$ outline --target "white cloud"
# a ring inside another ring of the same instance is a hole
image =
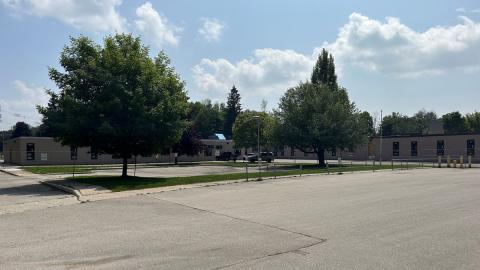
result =
[[[387,17],[385,22],[374,20],[357,13],[349,15],[349,21],[341,29],[335,42],[323,44],[326,48],[330,50],[336,58],[338,64],[343,67],[350,66],[358,66],[369,70],[402,77],[419,76],[431,74],[436,75],[452,69],[470,69],[478,67],[480,63],[480,24],[476,23],[464,16],[459,17],[462,23],[452,26],[435,26],[423,32],[418,32],[401,23],[397,18]]]
[[[232,63],[225,59],[202,59],[200,63],[193,68],[193,77],[198,87],[213,96],[223,95],[228,92],[234,83],[242,92],[246,96],[261,95],[265,96],[283,91],[287,88],[307,79],[314,63],[312,57],[303,55],[291,50],[259,49],[254,51],[253,57],[249,59],[245,59],[236,63]]]
[[[84,0],[80,1],[74,0],[1,0],[3,4],[11,10],[17,15],[35,15],[41,17],[52,17],[62,22],[73,26],[78,29],[92,31],[117,31],[122,32],[125,28],[126,20],[120,16],[115,8],[121,4],[121,0]]]
[[[198,31],[201,36],[207,41],[210,42],[215,41],[219,41],[223,31],[225,27],[225,23],[218,20],[219,19],[213,18],[202,18],[203,23],[201,27]]]
[[[178,35],[183,29],[169,23],[167,19],[163,15],[163,17],[153,8],[151,2],[147,2],[136,9],[136,14],[139,19],[135,21],[136,26],[140,32],[144,34],[146,38],[154,42],[156,46],[161,47],[165,44],[173,45],[177,45],[179,41],[179,37]]]
[[[39,86],[28,84],[19,80],[15,80],[13,83],[13,92],[19,97],[15,99],[0,99],[0,104],[2,116],[1,123],[2,129],[9,128],[18,121],[23,121],[33,125],[39,125],[41,118],[36,110],[36,106],[39,105],[43,106],[48,105],[49,97],[45,92],[44,88]]]
[[[462,13],[480,13],[480,8],[472,9],[467,9],[463,7],[459,7],[461,8],[457,8],[456,11]]]
[[[334,55],[338,72],[343,69],[345,77],[357,69],[361,69],[397,78],[427,76],[437,76],[449,70],[457,70],[467,73],[474,73],[480,71],[480,24],[465,17],[460,17],[460,23],[452,26],[435,26],[423,32],[418,32],[403,24],[396,18],[388,17],[385,22],[374,20],[357,13],[353,13],[346,24],[340,28],[337,38],[332,42],[322,44]],[[243,97],[255,99],[262,96],[276,98],[285,92],[288,88],[308,79],[321,47],[313,48],[312,54],[303,54],[290,50],[280,50],[269,48],[255,50],[252,57],[235,62],[224,59],[204,59],[192,69],[194,82],[198,88],[203,91],[203,95],[214,99],[223,98],[233,84],[237,85]]]

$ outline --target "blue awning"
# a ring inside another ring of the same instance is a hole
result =
[[[218,140],[226,140],[225,136],[224,135],[219,133],[215,133],[215,137],[216,136]]]

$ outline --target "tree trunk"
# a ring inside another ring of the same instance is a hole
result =
[[[122,178],[126,178],[127,176],[128,163],[128,159],[127,157],[123,157],[123,161],[122,174]]]
[[[317,155],[320,168],[321,167],[326,167],[325,158],[325,150],[321,148],[320,147],[317,151]]]

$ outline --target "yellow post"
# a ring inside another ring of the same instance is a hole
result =
[[[460,158],[460,168],[464,168],[463,163],[464,163],[463,159],[463,155],[461,155]]]
[[[470,154],[468,157],[468,168],[472,168],[472,157]]]
[[[442,158],[441,156],[438,156],[438,168],[441,168]]]
[[[447,155],[447,167],[449,167],[450,169],[451,165],[451,159],[450,155]]]
[[[453,160],[453,168],[456,168],[457,162],[457,160]]]

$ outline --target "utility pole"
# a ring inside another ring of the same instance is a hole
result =
[[[257,160],[258,166],[259,178],[261,178],[261,160],[260,143],[260,116],[253,116],[253,118],[257,119],[257,154]]]
[[[381,115],[380,132],[380,148],[379,146],[380,150],[379,161],[380,167],[382,164],[382,154],[383,148],[382,150],[383,144],[383,110],[381,110]]]

